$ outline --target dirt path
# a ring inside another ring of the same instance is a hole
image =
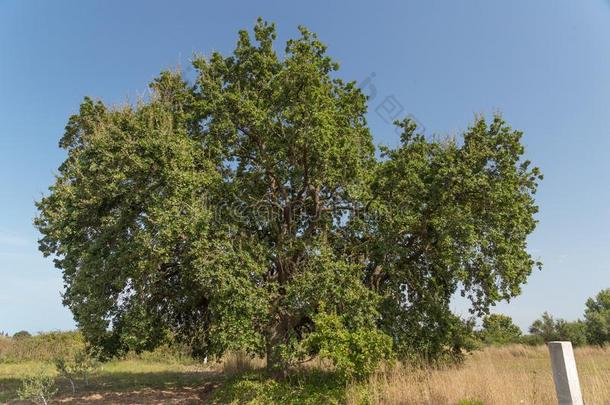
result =
[[[184,387],[168,389],[159,389],[147,388],[139,390],[118,392],[89,392],[85,393],[81,396],[62,396],[53,400],[52,403],[57,404],[126,404],[130,405],[173,404],[205,404],[211,393],[219,384],[219,382],[208,382],[201,386]]]

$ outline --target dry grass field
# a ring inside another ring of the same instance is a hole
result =
[[[56,382],[59,391],[51,403],[58,404],[257,404],[349,404],[477,405],[484,404],[552,404],[556,403],[548,353],[545,346],[534,347],[516,345],[501,347],[490,347],[470,354],[462,366],[428,369],[416,368],[401,364],[387,364],[365,382],[344,384],[317,361],[312,361],[294,374],[288,381],[279,382],[268,378],[262,370],[264,361],[234,354],[227,356],[220,362],[211,362],[205,365],[182,357],[173,357],[165,353],[157,353],[117,360],[103,364],[93,376],[88,386],[79,385],[76,395],[72,395],[68,382],[57,375]],[[0,403],[18,404],[16,392],[23,378],[44,366],[50,374],[56,375],[53,365],[43,358],[42,345],[7,348],[5,341],[4,353],[0,346]],[[610,349],[585,347],[574,349],[586,405],[610,405]],[[38,357],[20,360],[15,356]]]
[[[370,404],[415,404],[419,405],[456,404],[464,400],[470,400],[474,403],[506,405],[513,404],[552,404],[556,403],[549,356],[545,346],[531,347],[517,345],[497,348],[487,348],[471,354],[463,366],[436,370],[416,370],[399,365],[390,368],[372,377],[364,390],[348,390],[347,403],[358,404],[366,400]],[[610,405],[610,350],[593,347],[575,348],[575,354],[585,403],[589,405]]]

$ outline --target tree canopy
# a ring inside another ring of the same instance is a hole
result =
[[[483,317],[482,329],[480,333],[480,337],[484,343],[494,345],[503,345],[511,343],[519,343],[522,333],[521,329],[513,323],[512,317],[502,314],[492,314],[487,316]]]
[[[533,322],[529,329],[529,331],[532,335],[540,337],[541,342],[558,341],[570,341],[576,346],[581,346],[588,343],[586,332],[587,327],[586,322],[579,320],[570,322],[560,318],[556,319],[547,312],[543,312],[542,317]]]
[[[586,303],[585,315],[586,331],[588,340],[590,343],[602,346],[610,342],[610,288],[600,291],[595,298],[589,298]]]
[[[523,158],[522,132],[512,130],[498,114],[489,121],[479,116],[461,137],[426,139],[409,119],[397,123],[403,131],[398,148],[381,147],[378,155],[366,121],[367,99],[354,82],[337,78],[337,66],[315,34],[300,26],[300,36],[287,42],[283,56],[274,48],[275,26],[259,20],[252,35],[241,30],[234,53],[226,57],[217,52],[193,59],[197,78],[190,84],[178,72],[164,72],[150,84],[152,97],[135,105],[116,108],[86,97],[77,113],[70,118],[59,146],[68,153],[47,196],[37,203],[39,215],[34,222],[41,232],[40,249],[62,270],[66,289],[64,299],[88,341],[110,355],[130,350],[150,349],[171,337],[189,343],[197,355],[219,355],[227,350],[242,349],[254,354],[266,354],[270,368],[284,369],[292,360],[329,346],[318,340],[334,329],[344,335],[375,336],[380,345],[389,342],[397,355],[422,354],[430,358],[459,352],[464,323],[449,310],[450,299],[458,292],[470,300],[475,314],[483,315],[493,303],[516,296],[533,268],[538,265],[527,251],[527,236],[536,228],[534,197],[541,173]],[[316,326],[316,319],[324,320],[324,334]],[[314,335],[318,344],[303,344]]]

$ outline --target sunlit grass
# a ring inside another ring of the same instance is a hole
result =
[[[186,386],[196,386],[219,379],[219,372],[214,369],[221,365],[203,366],[205,365],[152,362],[144,360],[116,360],[101,365],[91,378],[87,387],[82,381],[77,381],[78,392],[83,393],[92,392],[136,390],[145,388],[168,389]],[[42,368],[47,372],[56,377],[56,382],[60,390],[59,394],[67,395],[71,393],[68,381],[58,376],[52,363],[36,361],[28,361],[20,363],[0,363],[0,402],[15,398],[22,379],[27,376],[34,375]]]
[[[318,360],[312,361],[293,373],[289,379],[280,382],[271,378],[264,372],[264,361],[237,353],[228,355],[219,362],[203,363],[187,359],[154,360],[134,357],[104,363],[92,377],[88,388],[79,381],[77,395],[115,395],[125,401],[125,392],[137,396],[146,393],[150,399],[173,392],[177,395],[193,395],[193,391],[204,392],[206,403],[228,404],[381,404],[456,405],[464,400],[472,401],[462,403],[507,404],[548,404],[556,402],[549,357],[546,347],[514,346],[487,348],[469,355],[463,365],[443,368],[416,368],[401,363],[387,364],[366,381],[347,384],[336,377],[328,367]],[[610,400],[610,349],[587,347],[574,349],[583,393],[587,404],[608,404]],[[56,376],[52,363],[41,361],[24,361],[20,362],[0,363],[0,403],[14,398],[23,377],[34,374],[42,367]],[[65,379],[57,377],[60,398],[70,398],[70,387]]]
[[[514,346],[488,348],[472,354],[462,366],[436,369],[419,369],[399,364],[388,366],[369,379],[366,390],[356,390],[347,394],[347,403],[352,404],[396,404],[405,403],[421,405],[456,404],[465,399],[480,401],[485,404],[549,404],[556,403],[555,391],[548,352],[546,346],[534,347]],[[593,347],[576,348],[575,353],[584,400],[588,404],[610,404],[610,350]]]

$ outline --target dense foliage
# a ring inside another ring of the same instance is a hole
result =
[[[586,324],[579,320],[571,322],[561,319],[554,319],[549,313],[544,312],[541,318],[534,321],[529,330],[532,335],[540,337],[543,342],[556,341],[570,341],[576,346],[587,345]]]
[[[31,337],[31,335],[28,331],[22,330],[13,334],[13,338],[15,339],[19,339]]]
[[[18,395],[21,400],[25,400],[36,404],[47,405],[49,401],[58,391],[55,385],[54,379],[52,375],[45,372],[44,368],[40,368],[37,374],[28,376],[23,380],[22,386],[18,391]]]
[[[85,343],[82,334],[75,332],[49,332],[26,337],[16,338],[0,338],[0,363],[9,363],[32,362],[40,361],[43,362],[52,362],[55,358],[68,356],[75,351],[80,351],[85,349]]]
[[[345,322],[336,314],[321,312],[314,317],[314,330],[305,341],[305,347],[311,352],[318,355],[323,359],[330,360],[343,378],[347,380],[354,378],[364,378],[374,371],[379,361],[390,357],[392,343],[390,338],[382,332],[374,329],[348,330],[345,326]]]
[[[267,356],[269,367],[282,370],[299,355],[309,355],[302,343],[314,332],[319,350],[344,350],[346,345],[361,345],[362,337],[373,336],[383,347],[388,336],[397,355],[419,354],[431,359],[461,350],[466,324],[449,310],[450,299],[457,291],[470,300],[474,312],[482,316],[494,302],[517,296],[535,264],[526,249],[526,239],[536,226],[534,194],[541,174],[523,158],[522,132],[512,130],[498,115],[489,122],[480,116],[459,139],[427,140],[410,120],[401,121],[401,144],[396,148],[382,148],[378,158],[366,121],[366,98],[355,84],[335,77],[338,65],[326,55],[326,47],[309,31],[300,27],[300,37],[287,42],[283,58],[274,50],[275,27],[261,21],[254,28],[254,40],[242,30],[234,54],[195,58],[196,81],[189,85],[178,73],[164,72],[151,84],[152,98],[133,106],[110,108],[87,97],[70,119],[59,145],[68,153],[49,194],[37,204],[40,213],[35,222],[41,233],[40,248],[64,272],[65,299],[86,339],[109,355],[153,348],[172,336],[192,346],[199,355],[218,355],[233,348]],[[361,347],[370,353],[386,353],[384,348]],[[324,331],[316,330],[315,318],[324,324]],[[343,362],[340,354],[325,353]],[[336,316],[320,319],[322,312]]]
[[[530,333],[545,342],[556,340],[570,341],[575,345],[593,344],[603,346],[610,343],[610,289],[603,289],[593,298],[589,298],[585,304],[584,320],[578,320],[570,322],[563,319],[556,319],[547,312],[544,312],[541,318],[537,319],[530,327]]]
[[[496,345],[503,345],[511,343],[519,343],[521,338],[522,332],[518,326],[514,324],[512,320],[509,316],[501,314],[491,314],[483,318],[482,328],[479,334],[479,336],[485,344]]]
[[[599,292],[595,298],[590,298],[586,303],[585,316],[586,328],[586,332],[589,343],[600,345],[604,345],[610,342],[610,288]]]

